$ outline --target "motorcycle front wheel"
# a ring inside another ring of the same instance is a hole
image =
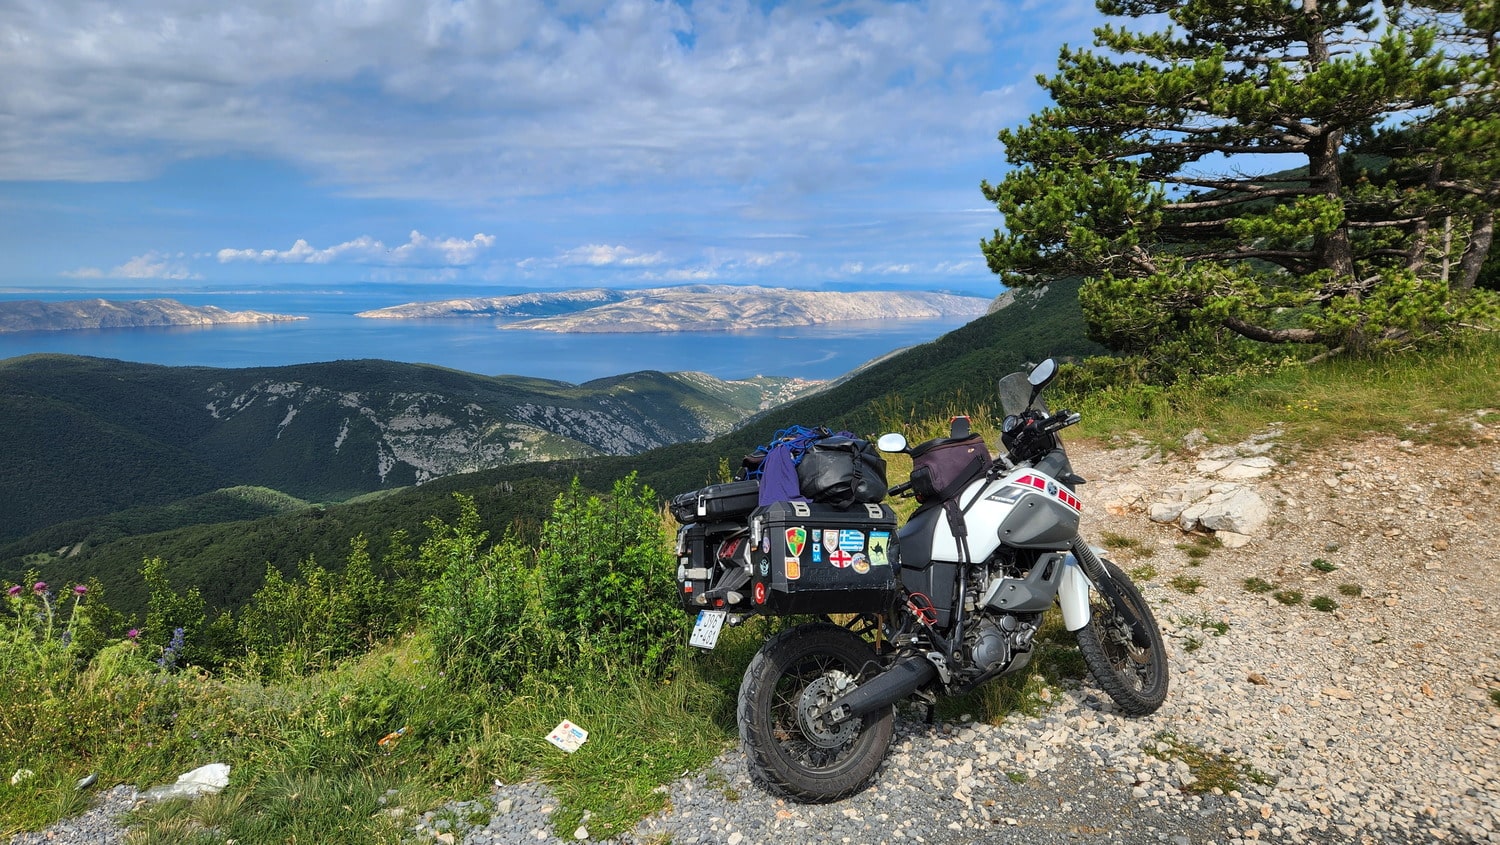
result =
[[[1143,716],[1155,712],[1165,700],[1168,689],[1168,657],[1160,629],[1149,607],[1129,577],[1114,562],[1102,560],[1128,608],[1117,608],[1097,589],[1091,591],[1091,621],[1077,632],[1079,648],[1097,683],[1127,716]],[[1135,643],[1126,613],[1141,621],[1149,641],[1145,647]]]
[[[881,669],[871,645],[847,629],[817,622],[789,629],[766,641],[747,667],[739,693],[738,722],[751,777],[759,786],[776,795],[807,804],[839,800],[863,790],[874,777],[886,755],[894,730],[894,707],[834,726],[816,717],[817,709],[852,689],[859,680]]]

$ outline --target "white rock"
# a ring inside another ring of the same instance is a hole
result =
[[[1188,503],[1182,502],[1171,503],[1160,502],[1150,505],[1149,518],[1154,522],[1165,524],[1176,522],[1184,510],[1188,507]]]
[[[1265,524],[1270,514],[1269,508],[1259,494],[1247,487],[1242,487],[1231,493],[1215,495],[1197,516],[1198,523],[1204,527],[1216,531],[1226,531],[1249,535],[1253,534]]]
[[[1225,548],[1234,549],[1241,548],[1251,543],[1253,538],[1248,535],[1232,531],[1218,531],[1214,534]]]

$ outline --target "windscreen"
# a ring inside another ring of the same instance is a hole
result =
[[[1032,388],[1025,373],[1017,372],[999,379],[998,390],[1003,413],[1008,416],[1022,413],[1027,410]],[[1045,402],[1039,396],[1034,407],[1043,411],[1047,410]]]

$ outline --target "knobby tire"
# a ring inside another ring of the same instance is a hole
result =
[[[1165,701],[1168,689],[1168,657],[1159,626],[1140,592],[1126,574],[1113,561],[1101,560],[1117,586],[1122,597],[1141,621],[1150,642],[1144,649],[1133,642],[1130,625],[1117,614],[1099,590],[1092,591],[1090,623],[1077,632],[1079,648],[1095,680],[1127,716],[1144,716],[1155,712]]]
[[[740,690],[738,709],[740,733],[752,780],[770,793],[802,803],[824,803],[848,797],[864,789],[875,777],[886,755],[894,730],[894,707],[887,707],[839,729],[810,734],[798,717],[798,707],[810,685],[825,685],[840,672],[859,680],[881,669],[871,645],[845,628],[823,622],[791,628],[766,641],[747,667]]]

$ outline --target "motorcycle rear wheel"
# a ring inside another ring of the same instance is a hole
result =
[[[766,641],[747,667],[738,696],[738,723],[752,781],[773,794],[806,804],[839,800],[863,790],[875,776],[885,757],[894,731],[894,707],[834,727],[813,717],[812,710],[846,692],[849,684],[881,669],[871,645],[847,629],[831,624],[816,623],[791,628]]]
[[[1141,619],[1150,643],[1144,648],[1134,643],[1129,623],[1099,590],[1091,590],[1091,618],[1089,624],[1077,632],[1079,648],[1097,683],[1127,716],[1144,716],[1154,712],[1164,703],[1168,689],[1168,657],[1160,629],[1149,607],[1129,577],[1114,562],[1102,560],[1134,617]]]

